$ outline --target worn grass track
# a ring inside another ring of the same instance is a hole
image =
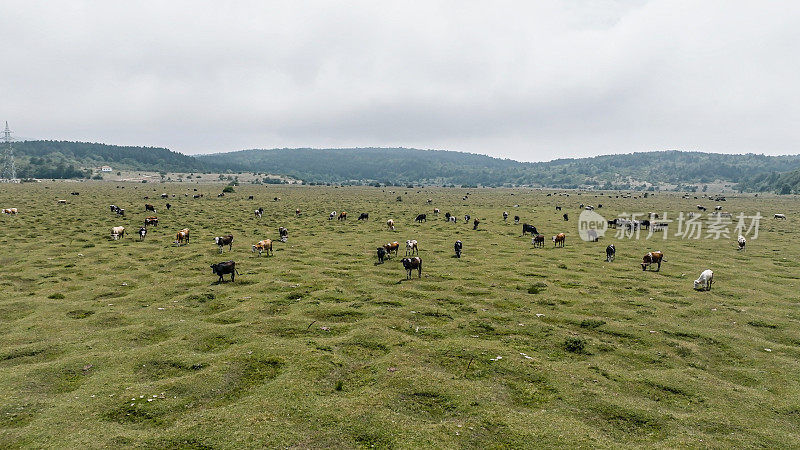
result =
[[[589,193],[554,196],[520,190],[411,189],[245,186],[219,199],[220,185],[73,183],[0,186],[0,206],[20,208],[17,216],[0,215],[0,381],[0,447],[141,447],[164,448],[323,447],[464,447],[468,448],[575,447],[800,447],[800,330],[800,265],[794,227],[800,206],[795,198],[728,198],[726,211],[765,214],[759,238],[737,253],[735,240],[615,240],[613,234],[596,243],[581,242],[577,235],[578,203],[604,204],[598,213],[693,211],[697,202],[713,208],[714,203],[661,193],[649,199],[596,198]],[[385,242],[418,239],[424,266],[423,277],[407,281],[399,257],[376,265],[375,248]],[[501,220],[504,209],[537,226],[547,239],[544,249],[534,249],[519,227]],[[289,228],[289,243],[275,242],[275,257],[256,257],[249,246],[264,238],[276,239],[279,225]],[[233,258],[241,274],[234,283],[217,284],[209,264]],[[135,234],[144,217],[144,202],[156,204],[160,223],[141,243]],[[638,265],[645,251],[659,249],[666,253],[661,272],[642,272]],[[706,267],[714,270],[716,284],[711,292],[692,291],[692,282]],[[219,255],[212,237],[233,233],[233,252]],[[179,247],[172,245],[177,229],[190,228],[191,244]],[[568,234],[565,249],[554,249],[548,238],[559,231]],[[123,224],[129,234],[119,241],[109,240],[109,229]],[[604,250],[611,241],[617,245],[617,261],[606,264]],[[347,222],[326,220],[332,210],[349,212]],[[465,213],[482,221],[476,232],[462,220]],[[455,239],[464,241],[463,258],[452,258]],[[178,194],[168,212],[159,193]],[[108,210],[112,203],[127,209],[123,220]],[[444,223],[443,214],[456,213],[459,224]],[[786,222],[770,219],[773,212],[787,213]],[[422,211],[429,215],[426,224],[412,221]],[[361,211],[370,213],[369,222],[355,221]],[[395,219],[397,231],[386,230],[387,218]],[[261,205],[265,211],[261,220],[251,212]],[[556,203],[571,215],[565,224]],[[195,201],[191,187],[206,195]]]

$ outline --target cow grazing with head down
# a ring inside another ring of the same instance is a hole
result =
[[[155,207],[153,205],[149,204],[145,204],[145,211],[151,211],[155,213],[156,213]]]
[[[407,279],[411,279],[413,270],[417,269],[418,273],[418,277],[421,278],[422,266],[422,262],[421,258],[417,256],[417,257],[408,258],[404,258],[400,261],[404,264],[403,265],[407,272]]]
[[[454,243],[454,249],[456,258],[461,258],[462,248],[463,250],[463,245],[462,241],[458,240]]]
[[[615,254],[616,252],[614,244],[610,244],[612,245],[607,246],[606,251],[607,262],[612,262],[615,258]]]
[[[17,208],[6,208],[2,210],[2,212],[3,214],[16,215],[18,212]]]
[[[170,210],[172,205],[170,203],[166,203],[166,205],[165,205],[168,210]]]
[[[391,231],[395,231],[395,224],[393,220],[394,219],[388,219],[387,222],[387,226]]]
[[[328,221],[329,220],[333,220],[337,215],[336,211],[332,211],[329,215]]]
[[[433,212],[436,216],[437,215],[440,213],[440,209],[438,208],[434,208]]]
[[[298,218],[301,214],[301,213],[300,209],[296,209],[295,213]]]
[[[561,211],[562,209],[562,207],[560,206],[555,206],[555,210],[557,211]]]
[[[214,274],[219,276],[218,283],[224,281],[223,276],[225,274],[231,274],[231,282],[235,281],[235,276],[238,272],[235,267],[235,263],[233,260],[210,265]]]
[[[114,240],[119,240],[120,238],[124,237],[125,232],[125,228],[121,226],[111,227],[111,238]]]
[[[446,211],[445,216],[446,221],[449,221],[451,216],[451,215],[448,211],[447,213]]]
[[[405,256],[413,255],[416,253],[418,256],[418,242],[415,240],[407,240],[406,245],[406,251]]]
[[[150,226],[158,226],[158,218],[154,216],[152,216],[144,219],[144,225],[145,227]]]
[[[175,243],[179,246],[183,243],[189,244],[189,229],[185,228],[177,232],[176,237]]]
[[[555,247],[564,247],[565,243],[565,235],[564,233],[560,233],[552,237],[552,239]]]
[[[524,223],[522,226],[522,233],[523,237],[526,233],[532,233],[530,234],[535,235],[539,234],[535,226]]]
[[[261,207],[258,209],[254,210],[254,216],[259,219],[262,218],[263,214],[263,208]]]
[[[227,245],[228,247],[229,245],[229,251],[233,251],[232,250],[233,235],[227,235],[219,237],[214,237],[215,243],[219,248],[219,252],[222,253],[223,251],[223,247]]]
[[[515,224],[519,224],[520,221],[520,217],[518,216],[514,216],[514,222]]]
[[[357,220],[368,220],[369,218],[369,214],[367,213],[361,213]]]
[[[147,231],[146,227],[140,227],[138,233],[140,237],[140,240],[144,240],[145,237],[147,233]]]
[[[705,290],[710,291],[713,280],[713,273],[710,269],[706,269],[701,273],[700,277],[696,280],[694,280],[694,290]]]
[[[125,216],[125,209],[119,208],[117,208],[116,213],[117,215],[121,216]]]
[[[543,248],[544,244],[544,235],[537,234],[532,237],[532,241],[531,241],[535,249],[537,247]]]
[[[647,267],[653,264],[657,264],[657,268],[656,271],[660,271],[660,266],[663,260],[663,252],[659,251],[649,252],[643,256],[643,260],[641,264],[643,272]]]
[[[786,219],[786,215],[784,214],[774,214],[774,219],[781,219],[785,220]]]
[[[399,252],[399,248],[400,244],[396,241],[393,242],[389,243],[383,245],[383,247],[386,251],[388,256],[389,255],[390,255],[393,250],[396,256]]]
[[[383,247],[378,247],[377,250],[377,255],[379,262],[379,263],[383,263],[385,258],[387,258],[387,252],[385,248]]]
[[[415,222],[419,222],[420,223],[424,221],[428,221],[426,219],[426,214],[420,214],[415,218]]]
[[[341,221],[342,220],[346,220],[347,218],[347,212],[342,211],[338,216],[337,220]]]
[[[465,223],[468,223],[471,217],[469,214],[464,215]]]
[[[270,254],[274,254],[273,249],[272,241],[270,239],[266,239],[260,241],[252,246],[252,252],[258,251],[260,257],[263,252],[267,252],[267,256],[270,256]]]
[[[744,236],[740,235],[739,235],[737,240],[738,246],[738,250],[740,251],[745,249],[746,244],[746,240]]]
[[[457,221],[456,216],[452,215],[451,215],[448,220],[451,223],[456,223]]]
[[[474,219],[473,224],[473,230],[477,230],[478,226],[480,222],[478,219]]]
[[[564,213],[563,215],[563,219],[564,221],[568,221],[569,220],[568,213]]]

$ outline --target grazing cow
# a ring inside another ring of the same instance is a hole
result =
[[[112,212],[116,212],[119,208],[118,206],[112,204],[112,205],[108,206],[110,207],[110,211]]]
[[[145,237],[147,233],[147,231],[146,227],[140,227],[138,233],[140,237],[140,240],[143,240]]]
[[[608,220],[607,223],[608,227],[611,228],[616,228],[617,224],[617,219],[612,219],[614,220]]]
[[[466,196],[464,196],[463,198],[462,196],[462,200],[466,201],[468,197]]]
[[[341,221],[342,220],[346,220],[347,218],[347,212],[342,211],[338,216],[337,220]]]
[[[116,214],[120,216],[124,216],[125,214],[125,210],[121,208],[119,208],[116,210]]]
[[[418,273],[418,277],[421,278],[422,266],[422,261],[420,257],[413,257],[411,258],[404,258],[400,261],[402,261],[403,265],[407,272],[407,279],[411,279],[413,270],[417,269]]]
[[[518,216],[514,216],[514,222],[515,224],[519,224],[520,221],[520,217]]]
[[[248,200],[253,200],[254,198],[253,194],[252,196],[251,194],[249,197],[248,195]]]
[[[295,213],[298,218],[301,214],[301,213],[300,209],[296,209]]]
[[[255,210],[254,211],[254,216],[259,219],[262,218],[263,214],[263,208],[260,207],[259,209]]]
[[[738,244],[738,250],[740,251],[745,249],[746,244],[746,240],[744,236],[740,235],[739,235],[737,240]]]
[[[162,193],[161,196],[162,199],[164,199],[168,198],[168,194],[164,193]]]
[[[78,192],[71,192],[71,195],[78,196],[76,195],[80,195],[80,193]]]
[[[535,249],[537,247],[543,248],[544,244],[544,235],[537,234],[532,237],[532,241],[531,241]]]
[[[603,205],[602,204],[598,204],[597,208],[599,209],[602,208]]]
[[[432,203],[432,199],[428,198],[427,201],[428,204]]]
[[[458,240],[454,243],[454,249],[456,258],[460,258],[461,256],[463,246],[462,241]]]
[[[718,206],[715,206],[715,210],[718,211],[720,211],[724,208],[720,205],[716,205]]]
[[[606,247],[606,256],[607,262],[612,262],[615,258],[615,254],[616,252],[614,244],[612,244]]]
[[[378,247],[377,250],[377,255],[379,262],[379,263],[383,263],[385,258],[387,258],[387,252],[385,248],[383,247]]]
[[[151,211],[155,213],[156,213],[155,207],[153,205],[149,204],[145,204],[145,211]]]
[[[386,251],[388,256],[389,255],[390,255],[393,250],[396,256],[398,255],[399,249],[400,244],[396,241],[393,242],[389,243],[383,245],[383,247]]]
[[[522,226],[522,233],[523,237],[526,233],[532,233],[530,234],[535,235],[539,234],[535,226],[524,223]]]
[[[176,235],[176,238],[175,243],[179,246],[183,243],[189,244],[189,229],[181,229],[183,230],[178,231]]]
[[[288,229],[284,227],[280,226],[278,231],[279,231],[280,240],[284,243],[288,241]]]
[[[224,235],[226,236],[216,237],[214,239],[216,244],[219,248],[219,252],[222,253],[223,251],[223,247],[227,245],[229,246],[229,251],[233,251],[232,250],[233,235]]]
[[[506,221],[507,221],[508,217],[509,217],[509,213],[506,211],[504,211],[503,214],[503,220]]]
[[[564,233],[560,233],[552,237],[552,239],[555,247],[564,247],[565,243],[565,235]]]
[[[216,196],[219,198],[224,197],[225,195],[224,193],[220,193]]]
[[[435,207],[433,211],[434,215],[438,215],[440,213],[440,209]]]
[[[123,237],[124,237],[125,232],[125,228],[121,226],[111,227],[111,236],[113,240],[117,240]]]
[[[260,241],[252,246],[252,252],[258,251],[260,257],[263,252],[267,252],[267,256],[270,256],[270,253],[274,255],[272,243],[271,239],[266,239]]]
[[[407,240],[406,245],[406,251],[405,256],[413,255],[416,253],[418,256],[418,242],[415,240]]]
[[[457,221],[456,217],[454,216],[450,216],[449,218],[449,222],[454,223],[458,222]]]
[[[568,214],[566,213],[563,214],[563,219],[564,221],[568,221],[569,219]]]
[[[231,274],[231,282],[234,282],[235,276],[238,272],[235,268],[235,263],[233,260],[210,265],[214,274],[219,276],[218,282],[224,282],[223,275],[226,274]]]
[[[7,208],[2,210],[3,214],[5,214],[16,215],[18,212],[17,208]]]
[[[649,265],[653,264],[657,264],[657,271],[660,271],[660,266],[662,262],[663,258],[663,253],[660,251],[656,251],[654,252],[649,252],[643,256],[643,260],[641,264],[643,271],[646,270]]]
[[[561,211],[562,209],[562,207],[560,206],[555,206],[555,210],[557,211]]]
[[[694,281],[694,290],[705,290],[710,291],[713,280],[713,273],[709,268],[703,271],[698,279]]]
[[[594,210],[594,207],[590,205],[587,205],[585,208],[585,210],[592,211]]]
[[[329,220],[333,220],[337,215],[336,211],[332,211],[329,215],[328,221]]]
[[[468,223],[471,217],[469,214],[464,215],[465,223]]]
[[[58,202],[56,203],[61,204],[67,204],[67,201],[64,199],[60,199],[56,201]]]
[[[697,209],[701,211],[707,211],[707,208],[701,205],[696,205]]]
[[[446,221],[449,221],[451,216],[451,215],[448,211],[447,213],[446,211],[445,216]]]
[[[158,218],[153,216],[144,219],[144,226],[147,227],[148,225],[153,226],[158,226]]]
[[[584,209],[584,204],[580,204],[579,209]]]
[[[478,219],[474,219],[473,224],[473,230],[477,230],[478,226],[480,222]]]
[[[165,205],[168,210],[170,210],[170,209],[172,205],[170,203],[166,203],[166,205]]]
[[[785,214],[774,214],[774,219],[784,219],[785,221],[786,217]]]
[[[651,224],[650,220],[646,219],[639,221],[640,227],[646,230],[648,230]]]
[[[274,199],[272,200],[276,201],[276,202],[281,200],[280,197],[274,197]]]
[[[196,199],[202,198],[203,196],[203,194],[193,194],[193,198]]]
[[[358,219],[356,220],[368,220],[369,218],[369,214],[367,213],[361,213]]]
[[[426,219],[426,214],[419,214],[415,219],[415,221],[420,223],[424,221],[428,221]]]
[[[387,227],[392,231],[395,231],[395,225],[393,220],[392,219],[388,219],[386,223],[387,223]]]

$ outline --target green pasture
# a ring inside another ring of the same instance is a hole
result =
[[[800,205],[795,197],[731,197],[722,203],[660,192],[648,198],[618,198],[616,193],[569,192],[569,196],[529,190],[276,186],[242,186],[220,199],[221,185],[84,183],[0,184],[0,208],[18,207],[19,214],[0,217],[0,448],[455,448],[800,447],[800,242],[795,231]],[[579,204],[604,205],[595,211],[610,219],[623,212],[667,212],[668,217],[719,204],[732,213],[763,214],[757,239],[749,238],[746,250],[738,253],[732,226],[729,239],[698,239],[662,238],[618,239],[612,229],[597,243],[578,239]],[[406,239],[418,239],[424,273],[408,281],[400,260]],[[240,273],[234,282],[217,283],[209,265],[232,258]],[[547,236],[544,248],[535,248],[512,219],[515,214]],[[140,242],[136,233],[146,215],[143,204],[154,203],[160,223]],[[660,272],[640,270],[643,253],[662,249],[666,258]],[[392,240],[401,242],[400,256],[377,265],[376,247]],[[693,291],[692,281],[710,267],[716,280],[710,292]],[[251,245],[264,238],[276,240],[271,258],[251,253]],[[233,251],[220,255],[212,237],[234,234]],[[191,243],[178,247],[173,244],[177,230],[190,228]],[[110,240],[110,227],[124,225],[127,235],[119,241]],[[566,248],[552,248],[551,235],[566,232]],[[605,262],[605,246],[616,244],[617,260]],[[330,211],[347,211],[348,221],[327,220]],[[464,241],[463,258],[453,258],[453,242]],[[289,228],[288,243],[277,242],[279,225]],[[481,220],[477,231],[463,221],[464,213]],[[109,212],[110,203],[126,209],[124,219]],[[445,211],[458,216],[456,225],[444,222]],[[428,222],[414,223],[418,213],[427,213]],[[385,226],[390,217],[397,224],[394,233]],[[773,213],[786,213],[788,220],[773,220]],[[261,220],[253,216],[256,208],[265,208]],[[369,213],[369,221],[356,221],[361,212]]]

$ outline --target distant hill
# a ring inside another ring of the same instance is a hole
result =
[[[163,148],[108,145],[97,143],[40,140],[42,141],[25,141],[13,143],[18,177],[23,178],[81,178],[92,174],[84,169],[106,165],[112,166],[114,170],[123,169],[149,171],[176,171],[183,172],[202,171],[203,164],[195,158]]]
[[[508,185],[524,185],[561,188],[591,187],[629,189],[642,184],[698,185],[719,180],[735,183],[764,173],[789,171],[800,167],[800,156],[768,156],[752,154],[736,155],[674,151],[645,152],[574,159],[562,159],[538,163],[526,163],[461,152],[388,148],[311,149],[294,149],[250,150],[199,156],[199,160],[215,170],[252,171],[284,174],[310,182],[387,182],[395,184],[418,183],[497,186]]]
[[[58,141],[25,141],[14,143],[18,175],[22,178],[71,178],[92,176],[89,169],[109,164],[115,170],[186,172],[250,172],[283,175],[312,183],[462,185],[467,186],[527,186],[559,188],[647,189],[653,186],[676,186],[682,189],[689,189],[720,180],[747,191],[800,192],[800,155],[786,156],[768,156],[753,154],[736,155],[677,151],[644,152],[573,159],[559,159],[547,162],[527,163],[462,152],[400,148],[293,149],[247,150],[196,156],[189,156],[164,148],[121,146],[93,143]]]

